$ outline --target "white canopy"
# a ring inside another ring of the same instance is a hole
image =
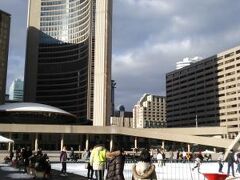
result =
[[[12,143],[15,141],[12,140],[7,138],[0,135],[0,143],[10,143],[8,142]]]
[[[206,149],[206,150],[200,153],[205,154],[212,154],[216,152],[212,151]]]

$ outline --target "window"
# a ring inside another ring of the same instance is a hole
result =
[[[231,53],[227,54],[226,53],[225,58],[226,58],[230,57],[234,55],[234,52]]]

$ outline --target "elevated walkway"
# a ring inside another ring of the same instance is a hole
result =
[[[69,125],[62,125],[24,124],[1,124],[0,128],[0,132],[17,133],[46,133],[53,134],[51,133],[68,134],[101,134],[118,135],[122,135],[147,138],[165,140],[179,142],[198,144],[215,147],[228,148],[232,144],[232,140],[213,137],[213,136],[218,135],[226,135],[228,130],[224,127],[209,127],[187,128],[159,128],[143,129],[129,128],[113,126],[104,126],[106,127],[98,126],[91,126]]]

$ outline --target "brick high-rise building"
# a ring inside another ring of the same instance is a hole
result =
[[[239,132],[240,124],[240,110],[239,112],[240,104],[240,46],[227,50],[195,63],[177,70],[171,72],[166,75],[167,105],[167,123],[168,127],[179,127],[202,126],[207,126],[218,125],[227,127],[231,137],[233,137]]]

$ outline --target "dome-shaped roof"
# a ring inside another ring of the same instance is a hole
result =
[[[124,105],[119,105],[118,107],[118,111],[122,111],[120,112],[125,111],[125,109]]]
[[[7,103],[3,105],[0,105],[0,111],[17,112],[47,112],[58,113],[67,115],[74,116],[74,115],[63,110],[55,107],[43,104],[35,103],[25,103],[21,102],[23,103]]]

